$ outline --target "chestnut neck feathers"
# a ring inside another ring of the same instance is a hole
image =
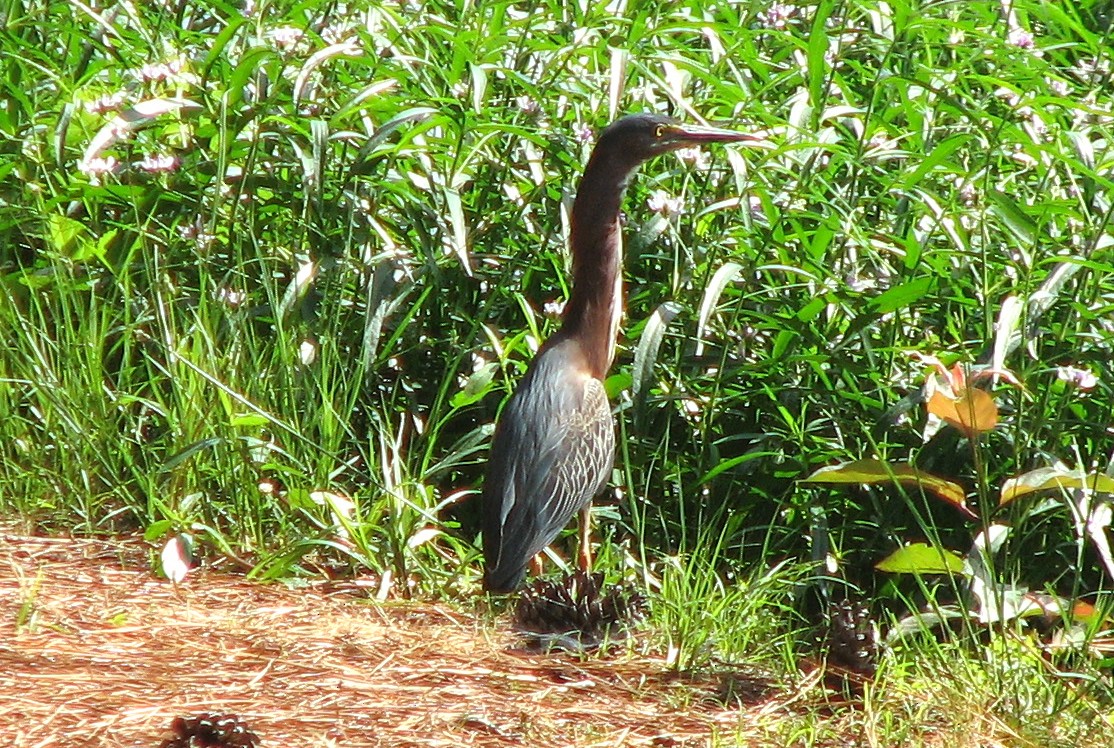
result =
[[[573,287],[565,312],[559,338],[577,337],[581,344],[589,373],[600,380],[605,377],[613,359],[619,319],[622,311],[622,247],[620,208],[628,181],[643,159],[632,161],[630,154],[608,147],[601,141],[590,158],[576,196],[572,212],[570,242],[573,270]]]

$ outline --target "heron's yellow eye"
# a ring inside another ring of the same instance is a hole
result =
[[[662,138],[666,131],[665,125],[660,125],[660,124],[656,127],[655,134],[655,138]]]

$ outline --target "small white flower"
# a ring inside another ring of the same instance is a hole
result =
[[[1070,91],[1070,85],[1064,80],[1056,78],[1048,79],[1048,84],[1053,93],[1059,96],[1066,96]]]
[[[796,9],[793,6],[777,2],[773,2],[766,9],[758,13],[757,18],[758,22],[767,29],[778,30],[783,30],[787,28],[789,19]]]
[[[227,287],[223,287],[218,290],[217,294],[218,300],[233,308],[237,308],[242,304],[246,297],[244,292],[236,290]]]
[[[117,92],[112,94],[105,94],[100,96],[93,100],[84,102],[84,107],[87,112],[94,114],[103,114],[107,112],[118,110],[122,104],[126,95],[122,92]]]
[[[898,140],[894,138],[889,137],[883,133],[876,133],[866,144],[866,148],[863,157],[881,160],[890,160],[900,158],[904,155],[900,150]]]
[[[201,249],[207,248],[214,240],[215,236],[206,229],[204,221],[201,216],[197,216],[192,224],[180,224],[177,229],[180,236],[186,240],[192,241]]]
[[[1006,102],[1009,106],[1014,107],[1018,105],[1020,101],[1020,95],[1011,89],[1006,87],[1000,87],[994,91],[996,96]]]
[[[1036,111],[1030,110],[1027,116],[1028,121],[1023,125],[1036,142],[1047,135],[1049,129],[1047,124]]]
[[[320,33],[322,40],[328,44],[334,44],[342,42],[352,31],[351,26],[339,24],[328,24],[322,29]]]
[[[749,194],[746,198],[746,204],[752,219],[764,223],[768,223],[765,207],[761,197],[755,194]]]
[[[877,287],[877,280],[871,277],[860,275],[857,271],[852,271],[845,274],[844,281],[848,289],[854,292],[863,292]]]
[[[188,70],[184,70],[172,76],[171,81],[172,82],[179,85],[194,86],[200,86],[202,82],[200,76]]]
[[[164,65],[157,63],[149,63],[141,67],[134,73],[136,78],[144,82],[149,82],[165,80],[169,75],[169,71]]]
[[[181,85],[200,85],[201,81],[200,77],[187,69],[187,63],[182,57],[162,63],[153,63],[147,64],[131,72],[132,77],[142,83],[167,83]]]
[[[105,157],[96,157],[79,162],[78,169],[86,174],[93,176],[113,172],[118,167],[118,163],[115,157],[111,156]]]
[[[176,170],[179,164],[178,160],[175,156],[168,154],[150,154],[140,161],[135,163],[135,167],[140,170],[150,173],[164,173]]]
[[[544,303],[543,308],[543,314],[550,318],[556,318],[562,316],[565,306],[565,301],[549,301]]]
[[[652,211],[667,217],[679,214],[683,211],[683,202],[681,198],[677,197],[673,197],[663,190],[658,189],[654,191],[647,201],[648,208]]]
[[[293,48],[300,41],[304,38],[304,30],[291,26],[282,26],[271,31],[269,35],[272,42],[281,50],[287,50]]]
[[[43,135],[45,131],[45,126],[40,126],[35,128],[33,132],[28,133],[29,137],[23,137],[21,144],[21,151],[24,156],[28,158],[35,159],[43,158],[45,154],[44,145],[42,140],[39,136]],[[30,187],[32,185],[28,184],[26,186]]]
[[[160,63],[151,63],[142,66],[132,74],[140,81],[146,83],[155,82],[162,82],[168,79],[171,74],[170,68],[166,64]]]
[[[1013,28],[1009,33],[1007,40],[1008,43],[1021,49],[1027,50],[1034,48],[1035,44],[1033,36],[1027,31],[1021,28]]]
[[[1105,77],[1111,71],[1111,58],[1105,57],[1096,57],[1082,60],[1068,70],[1086,83],[1092,83],[1097,78]]]
[[[1082,390],[1092,390],[1097,384],[1097,378],[1095,374],[1089,370],[1085,369],[1081,369],[1071,366],[1064,366],[1062,367],[1057,367],[1057,375],[1059,379]]]
[[[530,116],[535,116],[539,114],[541,109],[540,105],[534,98],[524,95],[516,97],[515,102],[521,112]]]
[[[703,150],[697,147],[691,148],[682,148],[677,150],[676,154],[681,161],[694,167],[699,170],[707,169],[711,163],[709,155]]]
[[[101,184],[101,178],[105,175],[114,173],[118,169],[119,165],[116,158],[112,156],[105,157],[96,157],[86,160],[81,160],[78,164],[78,170],[90,178],[91,183],[95,185]]]
[[[971,207],[976,204],[979,196],[977,188],[973,182],[962,178],[957,178],[957,184],[959,197],[965,207]]]

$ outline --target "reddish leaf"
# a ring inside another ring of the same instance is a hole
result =
[[[984,390],[972,388],[961,391],[954,399],[949,397],[940,390],[933,392],[927,406],[930,413],[942,419],[950,425],[960,430],[969,438],[975,438],[980,434],[991,430],[997,425],[998,411],[992,396]]]

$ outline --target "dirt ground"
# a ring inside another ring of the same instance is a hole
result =
[[[425,603],[374,604],[356,584],[298,588],[249,582],[238,576],[199,569],[177,588],[150,573],[150,547],[139,541],[124,543],[0,534],[0,742],[15,747],[158,746],[175,717],[207,712],[236,714],[268,746],[707,746],[717,734],[731,745],[733,736],[787,708],[790,698],[774,689],[758,689],[745,707],[725,707],[714,697],[721,685],[712,679],[702,683],[669,675],[663,661],[631,655],[587,660],[568,654],[539,654],[526,651],[511,632],[444,606]]]

